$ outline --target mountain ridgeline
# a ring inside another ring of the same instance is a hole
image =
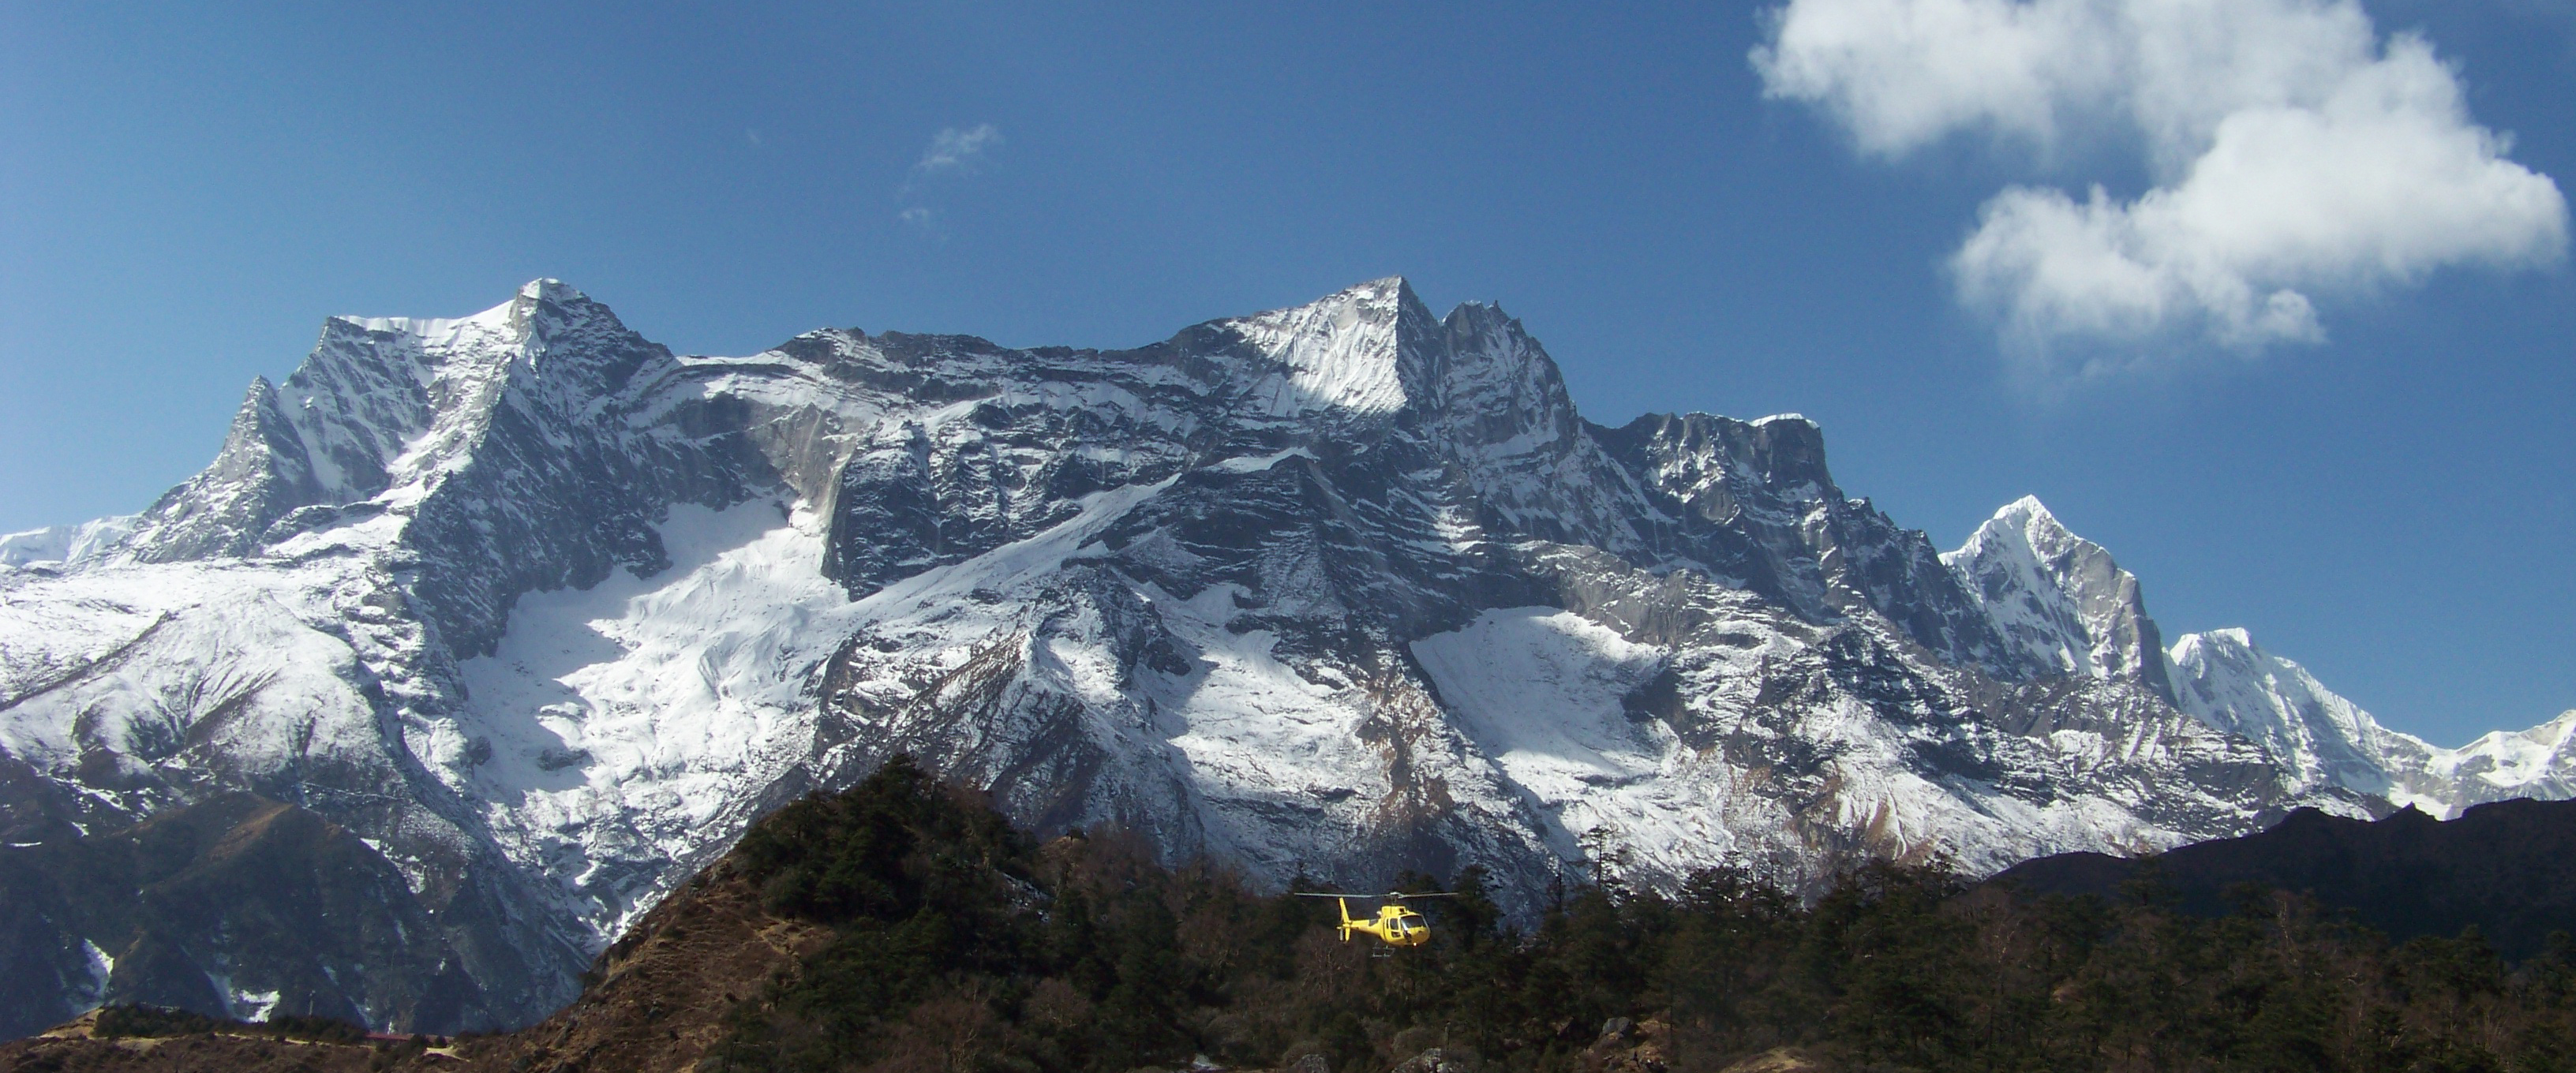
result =
[[[765,814],[816,790],[852,786],[897,753],[978,790],[1036,838],[1113,824],[1166,863],[1221,861],[1259,890],[1306,877],[1361,889],[1475,867],[1506,918],[1533,923],[1562,877],[1614,859],[1637,888],[1668,891],[1721,864],[1786,890],[1815,890],[1861,861],[1950,861],[1974,876],[2066,850],[2127,855],[2258,830],[2303,807],[2351,818],[2576,792],[2576,716],[2448,751],[2388,730],[2237,630],[2164,639],[2127,571],[2024,499],[1947,555],[1834,484],[1819,427],[1803,418],[1651,415],[1612,429],[1581,418],[1543,347],[1497,307],[1470,303],[1438,317],[1393,278],[1290,309],[1205,323],[1138,350],[1010,349],[969,337],[817,330],[750,357],[678,356],[626,329],[604,305],[551,280],[467,319],[334,318],[293,376],[253,385],[214,464],[137,515],[0,540],[0,880],[49,911],[10,920],[1,957],[0,1034],[51,1025],[88,1004],[179,997],[210,1016],[289,1012],[427,1032],[531,1023],[573,998],[590,959]],[[313,894],[258,903],[291,944],[152,894],[228,874],[240,846],[285,846],[338,863]],[[328,910],[351,890],[379,891],[368,914]]]

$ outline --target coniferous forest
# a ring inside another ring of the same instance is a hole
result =
[[[1972,885],[1938,866],[1863,865],[1818,897],[1800,898],[1731,871],[1706,872],[1671,894],[1626,888],[1611,874],[1571,888],[1531,930],[1509,927],[1475,874],[1414,878],[1409,890],[1446,885],[1457,897],[1427,904],[1435,931],[1429,946],[1389,952],[1334,937],[1332,902],[1261,894],[1221,867],[1159,867],[1141,840],[1106,831],[1036,843],[978,801],[898,760],[848,793],[806,797],[754,828],[725,867],[743,870],[771,912],[831,928],[827,943],[727,1014],[726,1033],[700,1069],[876,1070],[957,1073],[1112,1073],[1204,1061],[1239,1069],[1324,1064],[1342,1073],[1407,1067],[1407,1073],[1750,1069],[2576,1071],[2576,944],[2561,932],[2537,956],[2509,965],[2476,932],[2393,943],[2290,894],[2245,888],[2228,917],[2190,916],[2150,877],[2113,898],[2026,897],[1994,885]]]

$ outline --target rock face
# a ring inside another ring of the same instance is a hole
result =
[[[1039,833],[1117,822],[1174,856],[1217,855],[1275,883],[1303,873],[1355,886],[1480,864],[1524,911],[1559,873],[1599,857],[1646,885],[1729,859],[1799,883],[1859,856],[1947,855],[1979,873],[2069,849],[2129,853],[2255,830],[2304,805],[2359,817],[2409,802],[2570,791],[2566,725],[2447,753],[2388,732],[2271,656],[2218,659],[2220,634],[2162,647],[2132,577],[2025,499],[1948,556],[1834,484],[1813,422],[1654,414],[1613,430],[1581,419],[1545,350],[1496,307],[1466,304],[1440,318],[1392,278],[1288,310],[1203,324],[1140,350],[1007,349],[970,337],[815,331],[750,358],[680,357],[627,331],[605,307],[552,280],[464,320],[337,319],[283,385],[255,383],[215,464],[135,517],[0,540],[0,826],[11,843],[77,855],[171,811],[254,795],[349,836],[402,881],[391,911],[457,1000],[424,1004],[374,964],[321,972],[316,952],[191,951],[194,1003],[237,1014],[267,1002],[425,1031],[533,1021],[570,998],[588,957],[764,811],[811,788],[848,784],[897,750],[982,787]],[[0,1000],[52,1010],[90,995],[77,965],[143,948],[140,926],[47,918],[58,993]]]
[[[354,1021],[371,1009],[383,1020],[454,1023],[497,1016],[469,966],[502,967],[494,951],[461,946],[431,923],[395,868],[360,838],[304,809],[246,794],[225,794],[166,811],[121,832],[0,849],[0,897],[10,908],[0,947],[0,989],[12,1021],[0,1027],[12,1037],[42,1030],[102,1001],[238,1011],[255,1018],[277,1009],[311,1011]],[[90,936],[130,936],[112,951]]]

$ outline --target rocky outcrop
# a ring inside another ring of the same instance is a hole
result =
[[[448,1026],[497,1023],[503,1016],[484,982],[551,977],[556,966],[529,963],[523,952],[479,942],[479,929],[439,926],[392,865],[353,834],[304,809],[246,794],[227,794],[168,810],[123,831],[0,848],[0,897],[10,908],[0,943],[0,1036],[17,1037],[52,1026],[99,1002],[153,1004],[258,1020],[275,1010],[350,1020]],[[486,905],[483,911],[507,914],[509,906]]]

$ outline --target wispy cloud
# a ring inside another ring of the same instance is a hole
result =
[[[946,128],[938,132],[921,158],[914,166],[912,173],[916,180],[951,171],[971,174],[984,156],[991,150],[998,148],[1005,141],[1000,131],[989,122],[968,129]]]
[[[1004,144],[1003,134],[993,124],[983,123],[970,128],[944,128],[936,134],[897,192],[906,205],[897,215],[900,222],[927,230],[937,231],[939,214],[936,208],[925,203],[934,187],[946,177],[975,174],[990,154]]]
[[[2554,181],[2506,158],[2510,140],[2471,120],[2457,75],[2420,36],[2381,37],[2354,0],[1793,0],[1773,12],[1770,41],[1751,55],[1769,97],[1807,102],[1839,121],[1862,153],[1894,160],[1957,136],[1981,137],[2019,160],[2050,159],[2077,132],[2109,131],[2144,155],[2154,187],[2131,200],[2094,185],[2079,195],[2047,186],[2012,185],[1990,199],[1950,266],[1962,302],[1994,318],[2025,372],[2054,379],[2134,368],[2206,345],[2243,352],[2326,338],[2314,297],[2407,283],[2454,265],[2532,266],[2565,256],[2567,205]]]

